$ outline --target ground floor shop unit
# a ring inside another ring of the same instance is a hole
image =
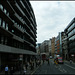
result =
[[[20,69],[18,68],[20,65],[21,64],[25,64],[25,62],[30,62],[30,61],[33,57],[34,59],[36,55],[37,54],[31,51],[24,50],[16,48],[10,47],[5,45],[1,45],[0,43],[0,71],[4,70],[4,68],[7,64],[10,68],[12,66],[16,68],[18,69],[16,70]]]

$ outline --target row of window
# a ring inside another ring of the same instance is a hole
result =
[[[71,37],[70,36],[69,41],[71,40],[74,40],[75,39],[75,35]]]
[[[74,52],[75,54],[75,48],[74,48],[69,51],[73,53]]]
[[[9,16],[9,12],[3,7],[4,6],[0,4],[0,9],[6,14],[8,15],[6,16]]]
[[[7,23],[2,19],[0,17],[0,26],[1,26],[7,30],[8,30],[8,23]],[[21,35],[16,32],[15,33],[14,29],[12,29],[11,32],[17,35],[18,34],[18,36],[23,37]]]
[[[25,45],[16,41],[12,41],[11,39],[11,45],[9,39],[9,38],[5,36],[2,36],[1,34],[0,39],[0,44],[14,46],[12,47],[23,49],[28,49],[29,47],[29,45]]]
[[[74,23],[68,28],[68,32],[72,30],[72,28],[74,28],[75,27],[75,23]]]
[[[69,37],[75,33],[75,29],[74,29],[68,34],[68,38]]]
[[[3,11],[5,11],[3,12],[9,16],[9,12],[3,7],[4,6],[0,4],[0,9]],[[0,17],[0,26],[3,26],[5,28],[8,30],[8,25],[7,23],[6,25],[4,20],[2,25],[1,24],[2,20]],[[21,28],[25,30],[25,28],[21,25],[17,24],[13,19],[13,22]]]
[[[7,24],[4,20],[0,18],[0,26],[1,26],[7,30],[8,30],[8,22]]]
[[[69,48],[71,48],[75,47],[75,42],[73,42],[69,44]]]
[[[7,37],[1,36],[0,37],[0,44],[7,44]]]
[[[19,24],[13,20],[14,23],[23,30],[26,31],[25,27],[24,26]]]

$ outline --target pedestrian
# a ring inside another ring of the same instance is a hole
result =
[[[28,66],[28,62],[25,63],[26,69],[27,71]]]
[[[36,68],[37,66],[37,60],[35,62],[36,64]]]
[[[72,61],[70,58],[70,63],[71,65]]]
[[[43,58],[43,62],[44,64],[44,60]]]
[[[33,63],[34,62],[30,61],[31,70],[33,70]]]
[[[26,68],[24,64],[23,69],[23,75],[27,74],[26,73]]]
[[[48,60],[48,65],[49,63],[49,58]]]
[[[10,75],[13,75],[13,67],[11,67],[10,70]]]
[[[8,75],[8,65],[6,65],[5,70],[5,75]]]

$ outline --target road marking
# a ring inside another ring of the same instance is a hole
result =
[[[45,74],[47,74],[47,70],[45,70]]]
[[[35,72],[42,64],[41,64],[30,74],[33,75]]]
[[[73,69],[75,69],[75,68],[66,64],[63,64]]]
[[[66,74],[67,71],[64,69],[63,70]]]

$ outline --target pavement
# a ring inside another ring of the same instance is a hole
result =
[[[34,69],[32,71],[29,66],[27,69],[26,74],[32,75],[40,66],[42,63],[40,65],[36,67],[35,63],[34,65]],[[13,75],[20,75],[20,71],[15,71],[17,72],[13,73]],[[5,72],[3,70],[1,73],[0,71],[0,75],[5,74]],[[9,73],[9,75],[10,75],[10,74]]]

